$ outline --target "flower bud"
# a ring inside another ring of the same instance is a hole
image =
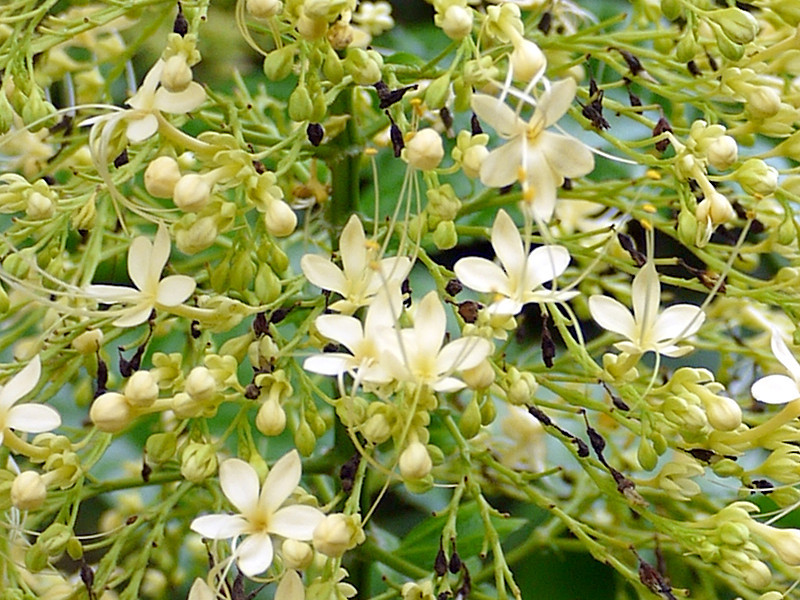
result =
[[[176,160],[170,156],[159,156],[150,162],[145,170],[144,177],[144,182],[145,188],[150,195],[157,198],[171,198],[173,195],[173,191],[177,183],[181,178],[180,168]]]
[[[472,9],[453,4],[445,10],[444,15],[438,14],[435,17],[435,24],[440,27],[449,38],[455,40],[460,40],[469,35],[472,31],[474,19]]]
[[[735,218],[736,214],[728,199],[722,194],[710,189],[706,196],[698,205],[696,209],[695,215],[699,223],[703,224],[709,222],[714,225],[723,224]]]
[[[272,81],[279,81],[284,79],[291,73],[294,62],[295,45],[287,45],[269,52],[264,60],[263,69],[266,77]]]
[[[738,157],[738,147],[735,139],[728,135],[721,135],[708,145],[706,154],[710,165],[719,170],[725,170],[735,163]]]
[[[302,456],[307,457],[312,454],[316,445],[316,438],[310,426],[306,421],[302,421],[295,432],[294,441],[295,445]]]
[[[281,554],[283,557],[285,566],[290,569],[304,570],[310,565],[314,557],[313,548],[307,543],[292,539],[285,539],[281,546]]]
[[[438,250],[448,250],[454,248],[458,242],[458,237],[454,222],[451,219],[446,221],[441,221],[436,227],[433,234],[433,241]]]
[[[289,117],[294,121],[301,122],[311,120],[314,108],[312,100],[307,85],[298,85],[291,94],[288,101],[288,107]]]
[[[697,218],[692,214],[690,210],[682,209],[678,215],[678,224],[677,231],[679,240],[685,245],[690,247],[694,245],[698,229]]]
[[[351,75],[356,84],[361,85],[373,85],[381,79],[381,69],[383,65],[382,57],[376,51],[368,51],[358,48],[349,48],[344,62],[345,72]]]
[[[268,304],[276,300],[282,291],[281,281],[268,263],[263,263],[259,267],[254,282],[254,291],[259,302],[263,304]]]
[[[41,475],[34,471],[25,471],[16,476],[11,487],[10,495],[13,506],[22,511],[36,510],[42,506],[46,497],[46,486]]]
[[[720,431],[732,431],[738,428],[742,422],[742,414],[741,409],[737,403],[732,399],[719,395],[709,395],[707,396],[700,395],[704,402],[707,414],[708,421],[711,426]]]
[[[189,442],[181,455],[181,466],[180,471],[184,478],[193,483],[200,483],[212,476],[216,473],[218,465],[216,453],[212,445],[195,442]]]
[[[92,354],[98,351],[102,344],[103,338],[103,332],[99,329],[88,329],[74,338],[71,343],[72,347],[78,352],[85,355]]]
[[[348,550],[364,540],[364,536],[359,515],[345,515],[341,513],[335,513],[326,516],[315,528],[313,534],[313,543],[316,550],[329,557],[334,558],[340,557]]]
[[[750,158],[743,163],[734,173],[736,179],[746,193],[763,197],[774,193],[778,186],[778,171],[759,158]]]
[[[70,539],[74,537],[72,529],[66,524],[55,522],[46,528],[41,534],[36,543],[44,552],[48,557],[56,557],[62,554],[65,550]]]
[[[658,460],[658,455],[655,450],[652,443],[649,439],[642,437],[637,450],[637,459],[641,468],[647,471],[651,471],[656,467]]]
[[[309,16],[303,11],[297,21],[296,28],[299,34],[306,40],[311,41],[316,40],[324,36],[327,30],[328,25],[326,20],[323,18],[317,18]]]
[[[465,439],[469,439],[473,438],[480,432],[481,422],[481,418],[480,409],[477,397],[474,397],[467,405],[458,422],[458,427]]]
[[[34,191],[28,195],[26,206],[26,215],[33,220],[43,220],[51,218],[55,213],[55,206],[53,202],[50,198],[39,192]]]
[[[401,475],[405,479],[421,479],[427,476],[430,472],[432,468],[432,461],[425,445],[418,441],[409,444],[401,454],[399,460],[399,467]]]
[[[148,462],[155,464],[161,464],[173,458],[175,454],[177,446],[177,435],[173,432],[167,432],[165,433],[158,433],[150,435],[146,441],[145,450]]]
[[[510,61],[513,71],[515,79],[519,81],[530,82],[538,75],[544,72],[547,63],[544,55],[538,45],[529,40],[522,38],[516,44],[510,56]]]
[[[487,389],[495,380],[495,373],[491,363],[487,360],[482,360],[479,364],[472,368],[463,371],[461,377],[470,389],[476,390]]]
[[[170,92],[176,93],[184,91],[193,80],[192,71],[187,62],[186,57],[182,54],[175,54],[166,59],[161,75],[160,80],[163,87]]]
[[[746,584],[751,587],[757,589],[763,588],[769,585],[772,580],[772,574],[768,566],[762,562],[757,560],[751,560],[745,567],[739,568]]]
[[[708,16],[720,26],[726,37],[736,44],[746,44],[752,41],[758,32],[759,28],[757,20],[749,12],[733,7],[711,11]]]
[[[432,81],[426,88],[424,97],[426,105],[433,110],[437,110],[445,106],[450,95],[450,75],[446,73]]]
[[[262,434],[269,437],[279,435],[284,431],[286,424],[286,413],[276,398],[271,397],[265,402],[260,407],[256,417],[256,427]]]
[[[153,404],[158,396],[159,388],[154,378],[150,372],[145,370],[141,370],[135,372],[130,378],[127,383],[124,392],[125,398],[132,406],[139,407],[147,407]]]
[[[435,169],[440,163],[444,156],[444,150],[441,135],[430,127],[417,131],[406,145],[403,151],[403,155],[406,161],[412,166],[421,170],[426,171]]]
[[[287,203],[282,200],[275,200],[270,202],[265,213],[264,217],[266,229],[273,235],[277,237],[285,237],[293,233],[297,225],[297,216]]]
[[[746,108],[750,115],[757,119],[767,119],[777,114],[780,109],[781,103],[781,98],[778,92],[774,88],[766,86],[754,86],[752,90],[747,94],[747,99]]]
[[[378,413],[369,417],[363,425],[360,431],[367,441],[376,445],[380,444],[388,440],[391,435],[391,426],[386,416],[382,413]]]
[[[192,255],[202,251],[211,246],[215,241],[219,232],[214,217],[208,216],[197,218],[197,215],[192,213],[184,216],[190,218],[185,221],[182,219],[176,224],[178,225],[175,229],[175,243],[177,248],[185,254]]]
[[[212,187],[207,178],[201,174],[195,173],[190,173],[181,177],[174,186],[172,198],[176,206],[185,212],[198,212],[206,206],[211,196]]]
[[[193,368],[186,378],[184,385],[184,390],[195,402],[202,403],[207,403],[213,399],[217,391],[217,384],[209,369],[203,366],[198,366]]]
[[[479,177],[481,167],[484,161],[489,154],[489,151],[485,145],[477,145],[470,146],[463,154],[461,162],[462,169],[465,175],[472,178],[476,178]]]
[[[788,565],[795,567],[800,566],[800,530],[792,528],[781,528],[773,527],[756,522],[752,522],[751,529],[771,545],[780,559]]]
[[[246,0],[246,11],[252,16],[259,19],[268,19],[279,14],[283,7],[281,0]]]
[[[95,399],[90,409],[90,419],[101,431],[109,433],[118,433],[128,426],[134,416],[131,406],[126,399],[124,395],[116,392],[108,392]]]

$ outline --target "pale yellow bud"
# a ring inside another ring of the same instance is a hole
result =
[[[475,390],[488,388],[495,381],[495,373],[490,362],[484,359],[481,363],[470,369],[463,371],[461,378],[467,385],[471,389]]]
[[[406,161],[414,167],[424,171],[432,170],[437,168],[444,156],[444,150],[442,140],[440,134],[431,128],[425,128],[417,132],[406,145],[403,151],[403,155]]]
[[[705,223],[710,222],[715,225],[723,224],[735,218],[736,214],[728,199],[722,194],[713,190],[709,190],[708,194],[697,206],[695,216],[700,223]]]
[[[55,206],[52,200],[48,197],[38,192],[34,191],[28,197],[26,208],[26,214],[30,219],[37,220],[43,220],[48,219],[54,215],[55,211]]]
[[[454,40],[460,40],[469,35],[472,31],[474,19],[472,10],[466,7],[455,5],[451,5],[445,11],[444,16],[436,14],[436,23],[444,32],[448,37]]]
[[[305,570],[311,563],[314,557],[314,553],[312,547],[307,543],[292,539],[285,539],[281,546],[281,553],[283,557],[285,566],[291,569]]]
[[[380,412],[369,417],[361,428],[361,432],[368,441],[374,444],[380,444],[387,440],[391,435],[391,426],[386,416]]]
[[[277,237],[285,237],[293,233],[297,225],[297,216],[287,203],[282,200],[274,199],[267,207],[264,217],[267,230],[273,235]]]
[[[787,565],[795,567],[800,566],[800,530],[792,528],[781,528],[773,527],[756,522],[750,527],[768,543],[772,546],[776,553]]]
[[[770,166],[762,160],[757,158],[751,158],[747,160],[736,170],[735,175],[743,190],[750,194],[762,196],[767,196],[775,192],[778,186],[778,179],[779,173],[774,167]]]
[[[360,517],[356,515],[347,516],[341,513],[334,513],[325,517],[316,527],[313,533],[313,543],[316,550],[321,553],[333,558],[341,557],[346,551],[362,541],[364,537],[360,522]]]
[[[196,366],[189,374],[186,378],[184,385],[184,390],[195,402],[204,403],[212,400],[217,391],[217,383],[208,368],[201,366]]]
[[[475,178],[479,176],[481,167],[484,161],[489,154],[489,151],[485,145],[473,145],[464,151],[462,158],[462,170],[468,177]]]
[[[34,471],[25,471],[16,476],[12,484],[10,493],[12,505],[20,510],[26,511],[35,510],[41,507],[46,497],[46,487],[43,479],[41,475]]]
[[[181,177],[174,186],[172,197],[174,202],[177,207],[186,212],[197,212],[206,206],[211,196],[212,186],[206,177],[200,174],[195,173],[191,173]]]
[[[286,424],[286,413],[276,398],[270,398],[260,406],[256,419],[256,427],[264,436],[275,436],[279,435],[284,431]]]
[[[153,404],[158,396],[159,388],[152,374],[149,371],[143,370],[134,373],[127,382],[124,392],[125,398],[132,406],[139,407],[147,407]]]
[[[545,56],[537,44],[524,38],[520,38],[510,56],[510,60],[513,70],[515,79],[520,81],[529,82],[544,71],[547,63]]]
[[[709,424],[716,429],[722,431],[733,431],[741,425],[742,421],[742,415],[741,408],[733,399],[718,395],[714,395],[703,399],[704,400]]]
[[[216,454],[213,445],[194,442],[190,442],[183,451],[181,458],[181,473],[185,479],[194,483],[200,483],[207,478],[212,476],[216,473],[218,464]]]
[[[162,72],[160,80],[164,88],[171,92],[181,92],[185,90],[193,80],[192,72],[183,54],[175,54],[166,59]]]
[[[766,587],[772,582],[772,574],[768,566],[762,562],[757,560],[752,560],[741,570],[745,583],[749,586],[757,589]]]
[[[177,183],[181,178],[180,168],[176,160],[169,156],[159,156],[148,164],[144,174],[144,182],[145,188],[150,195],[157,198],[171,198],[175,187]]]
[[[305,39],[311,41],[318,39],[324,36],[327,30],[328,25],[325,19],[309,17],[303,12],[297,20],[296,27],[299,34]]]
[[[123,430],[130,422],[134,415],[130,405],[123,394],[115,392],[108,392],[95,399],[90,409],[90,418],[95,425],[102,431],[109,433],[117,433]]]
[[[103,332],[99,329],[88,329],[73,339],[71,343],[72,347],[81,354],[91,354],[96,352],[101,347],[103,339]]]
[[[399,467],[401,475],[405,479],[421,479],[427,476],[430,472],[432,468],[432,461],[425,445],[418,441],[409,444],[401,454],[399,460]]]
[[[264,19],[270,18],[279,14],[283,7],[281,0],[246,0],[246,6],[247,12],[255,18]]]
[[[778,92],[773,88],[765,86],[754,86],[747,96],[746,108],[753,117],[759,119],[766,119],[777,114],[780,109],[781,102],[781,98]]]
[[[726,135],[722,135],[709,144],[707,151],[707,157],[710,164],[715,168],[719,170],[725,170],[735,163],[738,157],[738,147],[736,141],[733,137]]]

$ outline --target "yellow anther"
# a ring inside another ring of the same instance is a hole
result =
[[[370,239],[369,239],[365,241],[365,247],[370,250],[378,250],[382,247],[381,246],[377,241]]]
[[[657,181],[662,179],[662,176],[660,172],[654,169],[648,169],[645,174],[646,177],[650,179],[655,180]]]
[[[643,229],[647,231],[652,231],[653,229],[652,223],[648,220],[642,218],[639,222]]]
[[[520,165],[517,170],[517,177],[518,181],[523,182],[527,180],[527,171],[525,167],[521,165]]]
[[[645,203],[642,207],[642,209],[646,212],[653,214],[657,212],[657,211],[656,207],[649,203]]]
[[[367,156],[373,156],[378,154],[377,148],[369,147],[364,150],[364,154]]]
[[[404,136],[404,141],[407,145],[415,135],[417,133],[413,131],[408,131]]]

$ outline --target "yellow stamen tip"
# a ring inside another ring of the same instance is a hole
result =
[[[364,150],[364,154],[367,156],[374,156],[378,154],[378,153],[377,149],[370,147],[369,147]]]
[[[640,219],[640,223],[643,229],[647,231],[652,231],[653,227],[650,221],[645,219]]]
[[[651,204],[647,203],[645,203],[642,207],[642,209],[646,212],[653,214],[657,212],[657,211],[656,207]]]
[[[662,179],[662,176],[660,172],[654,169],[648,169],[645,174],[646,177],[650,179],[655,180],[657,181]]]

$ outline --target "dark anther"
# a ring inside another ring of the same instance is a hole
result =
[[[624,78],[625,85],[628,93],[629,98],[629,102],[632,107],[639,107],[643,105],[640,98],[632,92],[631,87],[631,82],[628,78]]]
[[[640,580],[643,584],[656,594],[668,600],[677,600],[672,593],[670,585],[666,582],[663,576],[659,573],[657,569],[645,561],[637,555],[639,562],[639,567],[638,572]]]
[[[595,453],[602,462],[605,462],[603,454],[606,444],[606,442],[602,436],[590,425],[586,413],[583,414],[586,426],[586,430],[589,437],[590,443]]]
[[[546,313],[542,315],[542,328],[541,345],[543,362],[547,368],[553,368],[553,360],[556,354],[556,346],[549,328],[548,321],[549,319]]]
[[[617,395],[613,393],[609,386],[605,382],[601,380],[600,383],[604,388],[606,392],[610,397],[613,405],[617,408],[621,410],[626,411],[630,410],[629,406]]]
[[[250,382],[245,388],[244,394],[245,398],[250,399],[248,400],[253,400],[257,399],[260,395],[260,387],[253,382]]]
[[[188,21],[183,13],[181,4],[179,1],[178,6],[178,12],[175,19],[173,26],[173,32],[179,34],[182,38],[187,34],[189,29],[189,25]]]
[[[452,574],[456,574],[460,571],[462,566],[462,562],[458,553],[454,548],[448,566],[449,570]]]
[[[445,287],[445,292],[449,295],[453,297],[460,293],[464,287],[459,280],[455,279],[450,279]]]
[[[513,188],[514,184],[512,183],[499,189],[499,195],[505,195],[509,193],[510,193]]]
[[[407,278],[402,281],[401,287],[401,294],[404,296],[403,301],[403,306],[408,309],[412,303],[412,297],[411,299],[412,291],[409,279]]]
[[[719,275],[706,269],[700,269],[693,267],[687,263],[681,258],[679,260],[679,264],[693,275],[708,289],[713,289],[718,283],[719,279]],[[724,294],[726,291],[726,286],[724,280],[719,284],[718,291]]]
[[[269,322],[273,324],[277,324],[284,320],[291,311],[293,307],[283,307],[275,309],[271,312]]]
[[[636,75],[642,71],[643,67],[639,59],[629,51],[619,48],[615,48],[622,56],[631,72],[632,75]]]
[[[453,125],[453,119],[452,115],[447,107],[442,107],[439,112],[440,117],[444,126],[446,130],[450,130]],[[452,133],[450,131],[450,136]]]
[[[60,121],[54,126],[49,128],[49,133],[56,133],[59,131],[63,131],[68,134],[72,132],[73,117],[69,115],[64,115]],[[52,183],[56,183],[54,179]]]
[[[695,76],[696,77],[700,76],[702,73],[701,71],[694,61],[695,60],[691,60],[687,63],[687,67],[691,75]]]
[[[444,591],[440,592],[437,597],[437,600],[447,600],[451,597],[451,593],[448,589]]]
[[[458,312],[465,323],[473,324],[477,321],[479,311],[481,306],[478,302],[468,300],[458,304]]]
[[[141,471],[141,475],[144,482],[149,482],[150,476],[152,472],[152,468],[145,462],[143,462],[143,465]]]
[[[385,109],[400,101],[407,92],[417,89],[419,85],[415,84],[392,90],[381,80],[374,85],[378,94],[379,100],[379,109]]]
[[[239,571],[236,576],[231,587],[231,596],[232,600],[245,600],[246,596],[244,586],[244,575]]]
[[[99,352],[98,350],[97,385],[94,396],[96,398],[107,392],[108,374],[108,368],[106,362],[99,356]]]
[[[620,231],[617,236],[621,246],[630,255],[637,267],[641,267],[645,265],[646,261],[646,257],[636,246],[635,242],[632,237]]]
[[[583,116],[590,120],[593,127],[599,130],[609,129],[610,125],[604,117],[602,113],[603,108],[602,103],[604,91],[598,88],[595,79],[590,77],[589,96],[589,103],[585,105],[581,105]]]
[[[259,312],[254,319],[252,326],[254,332],[257,337],[261,337],[268,334],[269,330],[268,322],[266,318],[266,312]]]
[[[564,180],[562,184],[562,189],[568,191],[573,189],[573,185],[571,179],[567,177],[564,177]]]
[[[529,413],[535,418],[543,425],[548,426],[553,425],[552,421],[548,415],[547,415],[537,407],[528,404],[527,408]]]
[[[339,471],[339,475],[343,491],[348,494],[352,491],[356,474],[361,460],[361,456],[359,453],[355,453],[348,461],[343,464]]]
[[[196,320],[192,320],[190,327],[190,333],[193,339],[198,339],[202,334],[200,327],[200,323]]]
[[[442,544],[440,540],[439,548],[435,558],[434,565],[434,571],[437,576],[440,577],[444,576],[446,574],[448,567],[448,563],[446,555]]]
[[[692,457],[705,463],[709,464],[716,455],[714,451],[706,449],[698,448],[693,448],[686,451],[692,456]]]
[[[318,123],[309,123],[306,130],[308,140],[312,145],[316,147],[320,145],[324,137],[324,129],[322,125]]]
[[[552,21],[552,14],[549,12],[544,12],[542,16],[537,26],[537,27],[543,34],[547,35],[551,29]]]
[[[119,369],[122,376],[126,378],[131,376],[134,372],[140,370],[141,362],[147,343],[147,340],[139,346],[130,360],[125,359],[122,353],[123,351],[121,347],[118,348],[119,356]]]
[[[672,132],[672,128],[666,118],[662,116],[657,122],[653,130],[653,137],[656,137],[666,132]],[[665,136],[665,138],[656,142],[655,147],[660,152],[664,152],[670,144],[669,138]]]
[[[129,162],[129,158],[128,156],[127,149],[125,149],[113,160],[113,164],[115,168],[119,168],[123,166]]]
[[[471,591],[471,577],[465,565],[463,565],[463,582],[456,595],[461,598],[468,598]]]
[[[86,588],[89,599],[94,600],[96,596],[93,590],[94,580],[94,571],[82,557],[79,571],[81,580]]]
[[[480,122],[476,114],[473,112],[470,120],[471,130],[471,134],[474,136],[483,133],[483,131],[481,127]]]
[[[718,65],[715,59],[707,51],[706,55],[709,63],[710,68],[714,71],[718,71]]]
[[[391,117],[387,110],[386,114],[389,118],[391,123],[390,130],[390,137],[392,144],[395,158],[400,157],[400,156],[404,147],[404,141],[402,132]]]
[[[754,490],[750,493],[758,493],[769,494],[774,491],[774,485],[767,480],[763,479],[757,479],[752,481],[750,487]]]
[[[253,160],[252,163],[253,167],[257,174],[263,174],[267,171],[265,166],[261,161],[257,160]]]

